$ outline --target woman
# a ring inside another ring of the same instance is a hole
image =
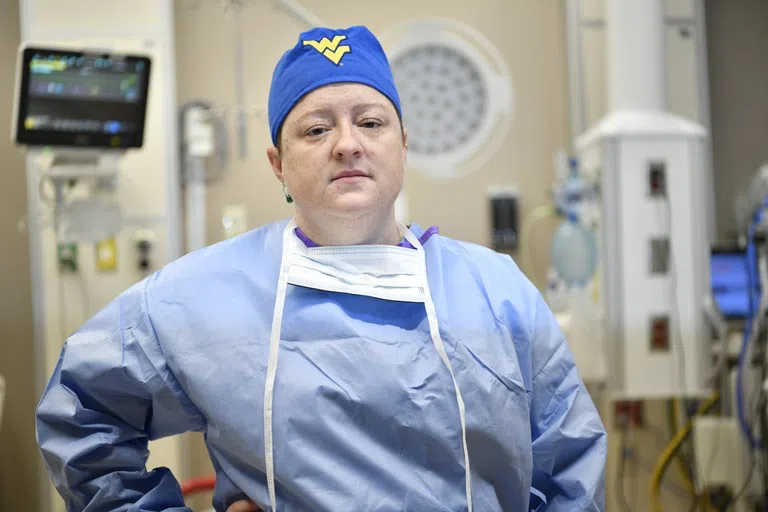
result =
[[[408,136],[402,126],[399,100],[387,59],[374,35],[362,26],[341,30],[318,28],[305,32],[275,67],[269,102],[269,119],[273,145],[266,154],[289,202],[295,203],[296,216],[187,255],[124,293],[69,338],[38,410],[39,442],[52,478],[71,510],[185,510],[176,480],[163,468],[145,472],[146,441],[191,430],[204,432],[218,480],[213,503],[217,510],[344,511],[518,511],[541,508],[558,511],[603,510],[606,440],[603,425],[578,375],[565,340],[540,295],[506,255],[439,236],[436,229],[407,228],[395,222],[394,201],[402,187]]]

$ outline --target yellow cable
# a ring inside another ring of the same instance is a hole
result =
[[[662,476],[670,461],[677,451],[682,443],[692,430],[693,423],[693,419],[706,413],[716,404],[720,397],[720,393],[716,392],[700,405],[693,418],[687,422],[683,428],[677,433],[657,461],[652,475],[650,489],[650,499],[652,506],[653,512],[662,512],[660,489]]]
[[[679,472],[685,488],[694,498],[696,494],[695,487],[689,475],[682,456],[678,451],[675,458]],[[678,415],[679,407],[679,399],[673,399],[672,412],[674,428],[679,430],[679,419]]]
[[[678,449],[675,459],[677,467],[682,479],[684,486],[694,500],[702,499],[705,512],[710,512],[714,510],[711,504],[708,494],[704,492],[703,496],[699,496],[696,491],[695,486],[689,475],[684,459]],[[673,399],[673,407],[672,411],[674,427],[675,429],[679,429],[679,419],[678,415],[680,403],[678,399]]]

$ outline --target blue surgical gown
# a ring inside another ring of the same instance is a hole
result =
[[[216,511],[247,495],[266,510],[269,501],[265,471],[263,404],[271,329],[285,222],[280,221],[184,256],[125,291],[66,340],[55,370],[37,409],[37,436],[46,466],[69,511],[186,511],[178,482],[166,468],[146,470],[148,441],[189,431],[203,432],[218,481],[213,500]],[[273,432],[278,511],[389,512],[461,512],[467,510],[461,424],[452,378],[432,344],[424,304],[398,302],[289,286],[286,297],[274,398]],[[604,427],[578,373],[564,336],[540,294],[509,258],[482,247],[435,235],[424,244],[430,285],[442,337],[465,403],[474,510],[480,512],[543,510],[539,496],[546,497],[548,511],[603,511],[607,443]],[[410,226],[418,237],[424,231]]]

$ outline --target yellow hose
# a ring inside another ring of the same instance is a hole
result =
[[[651,477],[650,494],[650,498],[653,512],[663,512],[661,501],[660,487],[663,474],[670,462],[682,443],[692,430],[693,424],[693,417],[685,425],[675,436],[658,459]],[[694,418],[705,414],[716,404],[720,397],[720,393],[716,392],[701,404],[695,414]]]
[[[675,457],[678,469],[684,486],[694,499],[696,495],[695,487],[690,477],[683,458],[678,452],[675,453],[679,456]],[[679,416],[678,418],[679,403],[679,399],[673,399],[672,404],[672,420],[675,429],[679,429]]]

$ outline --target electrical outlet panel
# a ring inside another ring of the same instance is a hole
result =
[[[666,178],[666,165],[662,162],[652,162],[649,166],[649,171],[648,176],[649,180],[648,185],[648,191],[651,196],[656,197],[662,197],[667,195]]]
[[[61,271],[78,272],[78,247],[76,243],[64,242],[59,242],[57,246],[57,254],[59,270]]]
[[[644,406],[643,401],[635,400],[633,401],[618,401],[614,402],[614,420],[616,428],[621,430],[629,428],[641,428],[644,424]]]
[[[155,240],[156,236],[155,232],[149,229],[137,229],[133,234],[133,241],[136,248],[138,259],[138,267],[141,272],[145,273],[151,271],[153,267],[153,262],[151,257],[152,253],[152,249],[155,244]]]
[[[224,229],[224,238],[230,238],[247,232],[247,208],[243,205],[228,205],[223,208],[221,221]]]
[[[670,324],[668,316],[657,316],[652,318],[651,317],[649,329],[649,347],[652,352],[670,352]]]
[[[669,238],[658,238],[650,240],[650,273],[653,275],[665,275],[669,272],[670,252],[670,242]]]
[[[117,244],[115,238],[112,237],[105,240],[99,241],[96,246],[96,266],[99,271],[115,271],[117,268]]]

